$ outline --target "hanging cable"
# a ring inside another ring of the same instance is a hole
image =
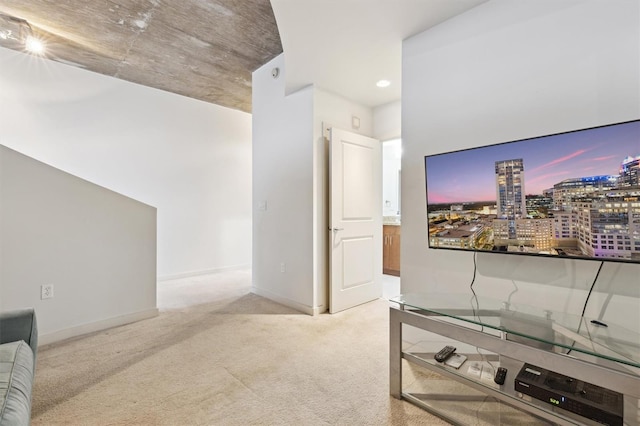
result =
[[[472,280],[469,287],[473,295],[471,299],[471,305],[474,317],[480,324],[480,331],[483,332],[484,330],[484,326],[482,323],[479,313],[480,310],[477,295],[473,287],[474,286],[477,274],[477,261],[476,259],[477,251],[474,251],[473,260],[473,266],[474,264]],[[481,352],[479,347],[476,347],[476,351],[480,356],[483,362],[485,362],[490,366],[492,370],[492,374],[495,374],[496,368],[491,362],[486,355]],[[474,305],[474,299],[475,301],[475,308]]]
[[[589,291],[585,300],[582,311],[579,324],[576,331],[576,334],[579,334],[581,326],[583,322],[586,309],[589,300],[596,283],[597,283],[598,278],[604,264],[604,261],[601,261],[599,267],[590,287]],[[569,351],[564,354],[567,355],[572,351],[576,341],[574,340]]]

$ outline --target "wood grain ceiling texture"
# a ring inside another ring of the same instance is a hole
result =
[[[36,34],[45,40],[48,58],[99,73],[246,112],[251,112],[251,73],[283,51],[275,19],[269,0],[29,0],[0,0],[0,13],[27,20]]]

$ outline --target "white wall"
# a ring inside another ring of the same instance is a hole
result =
[[[473,256],[469,253],[427,250],[424,155],[490,144],[640,118],[640,4],[635,0],[543,0],[528,2],[493,0],[403,42],[402,136],[404,149],[402,163],[402,292],[435,291],[468,293],[473,271]],[[585,295],[598,268],[597,262],[531,258],[481,253],[478,257],[479,276],[474,287],[480,293],[504,297],[515,290],[514,298],[580,314]],[[619,314],[617,320],[640,328],[638,309],[640,265],[606,263],[599,279],[599,288],[604,294],[609,290],[617,294],[605,307],[604,295],[592,297],[587,313],[597,316],[604,310],[607,316]]]
[[[313,309],[313,158],[313,91],[310,87],[285,97],[284,92],[285,73],[283,55],[280,55],[254,72],[252,80],[253,144],[253,233],[252,284],[254,292],[305,312],[311,313]],[[279,78],[275,79],[271,76],[271,71],[275,66],[280,68]]]
[[[0,145],[0,311],[29,307],[35,308],[39,326],[39,342],[43,344],[99,329],[156,315],[156,209],[68,174]],[[54,298],[40,300],[40,289],[42,284],[53,284]]]
[[[251,115],[245,113],[97,74],[80,69],[0,48],[0,102],[3,106],[0,116],[0,143],[73,174],[158,208],[158,276],[163,278],[250,265],[251,257]]]
[[[310,314],[322,313],[327,307],[328,171],[327,144],[323,136],[323,123],[369,136],[372,132],[372,113],[370,108],[363,107],[331,93],[309,86],[285,97],[285,77],[284,55],[280,55],[253,73],[253,258],[252,267],[254,292]],[[360,129],[351,128],[352,116],[360,117]],[[275,80],[270,73],[275,66],[280,69],[279,77]],[[284,273],[280,267],[284,263]],[[260,208],[266,205],[266,211]]]
[[[373,137],[382,141],[393,139],[401,137],[401,112],[402,102],[399,100],[397,101],[378,106],[373,109]]]
[[[401,194],[398,190],[398,172],[401,168],[401,158],[396,158],[395,149],[391,148],[390,144],[383,144],[383,203],[387,200],[391,201],[391,206],[383,206],[383,216],[395,216],[400,209],[398,202]],[[387,141],[401,138],[401,100],[377,106],[373,110],[373,119],[374,123],[373,132],[375,138],[381,141]]]
[[[401,152],[401,139],[393,139],[383,142],[383,171],[382,169],[383,183],[382,193],[383,207],[382,205],[383,216],[398,216],[400,213],[400,190]]]

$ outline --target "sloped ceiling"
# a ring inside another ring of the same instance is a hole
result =
[[[0,14],[27,20],[35,34],[45,40],[48,58],[92,71],[246,112],[251,111],[251,72],[282,52],[281,42],[269,0],[60,0],[0,0]]]
[[[36,35],[45,40],[48,58],[99,73],[246,112],[251,112],[251,73],[285,50],[287,93],[311,84],[371,107],[401,99],[401,58],[402,40],[429,28],[488,0],[0,0],[0,15],[27,20]],[[376,88],[375,82],[386,78],[392,84],[384,89]]]

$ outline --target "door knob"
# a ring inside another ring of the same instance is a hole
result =
[[[330,230],[332,230],[334,232],[340,231],[345,229],[343,228],[330,228]]]

